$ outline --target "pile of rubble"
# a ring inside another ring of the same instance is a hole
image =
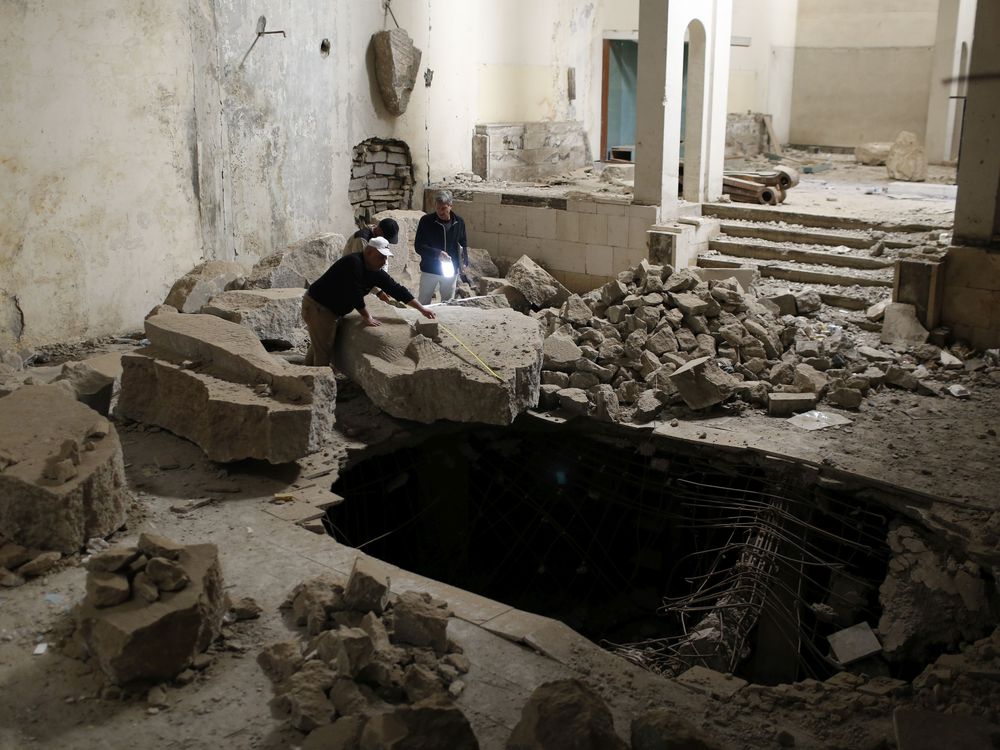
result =
[[[227,606],[216,545],[179,545],[164,537],[143,533],[136,547],[115,547],[91,556],[87,561],[87,595],[76,611],[76,638],[83,655],[91,660],[111,684],[123,686],[145,685],[175,678],[191,665],[219,634]]]
[[[276,710],[287,716],[294,728],[309,734],[303,748],[341,747],[387,747],[422,747],[432,740],[441,748],[479,748],[467,719],[452,701],[465,689],[460,677],[470,669],[470,662],[447,636],[448,606],[424,593],[404,592],[390,602],[388,578],[382,578],[367,559],[359,556],[345,585],[325,576],[298,584],[284,604],[295,624],[305,627],[309,639],[275,643],[261,651],[257,662],[274,685]]]

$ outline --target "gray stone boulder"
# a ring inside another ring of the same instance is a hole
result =
[[[892,142],[871,142],[857,145],[854,152],[856,162],[864,165],[875,166],[885,165],[893,144]]]
[[[280,362],[266,352],[258,339],[249,329],[214,316],[164,314],[146,319],[145,332],[152,345],[123,356],[123,377],[118,413],[128,418],[161,427],[198,444],[213,461],[231,461],[254,457],[274,463],[289,462],[320,449],[334,422],[336,383],[329,368],[298,367]]]
[[[522,255],[516,262],[512,264],[506,275],[507,283],[521,293],[533,308],[557,307],[563,304],[570,296],[570,292],[556,279],[543,268],[526,255]]]
[[[201,308],[200,313],[213,315],[248,328],[264,343],[284,348],[298,348],[309,344],[309,338],[301,314],[302,298],[305,292],[303,288],[274,288],[270,289],[235,290],[224,292],[212,298],[209,303]]]
[[[111,683],[122,685],[156,682],[172,679],[189,666],[196,656],[206,650],[220,631],[226,606],[217,548],[213,545],[192,545],[183,547],[176,563],[191,582],[178,591],[161,591],[157,600],[152,602],[134,594],[128,599],[128,573],[107,573],[92,571],[88,573],[88,591],[96,591],[98,586],[89,579],[117,578],[118,597],[124,581],[125,599],[120,603],[108,604],[88,596],[76,611],[77,628],[86,653]]]
[[[711,357],[706,356],[690,360],[670,375],[670,379],[687,406],[692,409],[702,409],[723,402],[732,394],[736,380],[719,368]]]
[[[383,324],[378,327],[367,327],[355,312],[340,320],[335,355],[339,367],[362,387],[375,404],[392,416],[427,423],[442,419],[460,422],[476,422],[505,425],[538,402],[542,341],[537,321],[509,309],[473,309],[441,305],[434,308],[442,332],[439,343],[417,333],[413,324],[421,315],[410,307],[400,309],[375,301],[367,308]]]
[[[126,485],[121,445],[115,427],[106,419],[75,399],[63,387],[29,384],[0,399],[0,527],[4,537],[26,547],[75,553],[92,537],[105,537],[123,525],[129,496]]]
[[[365,725],[360,738],[360,750],[475,750],[479,750],[479,744],[468,720],[457,706],[437,703],[426,703],[409,706],[398,706],[386,711],[372,715]]]
[[[631,742],[632,750],[721,750],[721,746],[708,737],[705,732],[688,721],[676,709],[660,708],[648,712],[633,719],[631,725]]]
[[[313,235],[296,242],[285,249],[266,256],[257,263],[247,277],[244,288],[249,289],[278,288],[307,288],[341,257],[345,244],[343,235],[331,233],[323,233]],[[197,309],[210,301],[205,298]],[[183,310],[189,312],[195,310]]]
[[[213,296],[227,289],[237,288],[242,285],[245,272],[241,264],[226,261],[212,260],[198,265],[174,283],[163,303],[173,307],[179,312],[188,313],[197,312]]]
[[[628,745],[616,735],[611,711],[600,696],[592,689],[575,678],[543,683],[532,693],[522,711],[521,719],[515,727],[506,745],[506,750],[563,750],[568,747],[577,750],[627,750]]]
[[[897,136],[891,147],[886,160],[886,164],[888,175],[891,179],[906,181],[925,181],[927,177],[927,160],[924,147],[914,133],[907,131],[901,131]]]

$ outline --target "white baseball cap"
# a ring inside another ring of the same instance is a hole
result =
[[[389,257],[393,257],[393,253],[390,249],[390,243],[383,237],[373,237],[367,241],[367,247],[372,247],[376,249],[384,256]]]

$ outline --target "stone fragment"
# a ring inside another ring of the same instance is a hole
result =
[[[811,410],[815,408],[817,397],[814,393],[772,393],[768,397],[768,412],[770,416],[779,417],[788,417],[798,413]]]
[[[565,388],[569,386],[569,374],[563,372],[559,372],[547,370],[543,370],[541,374],[541,385],[554,385],[560,388]]]
[[[882,647],[871,628],[865,621],[827,636],[835,659],[842,665],[847,665],[881,652]]]
[[[111,573],[92,573],[87,575],[87,590],[86,601],[96,608],[112,607],[128,600],[130,595],[130,588],[128,578],[123,575]]]
[[[372,715],[362,731],[359,750],[436,750],[446,748],[450,750],[479,750],[479,744],[466,717],[457,706],[433,703],[410,706],[398,706],[386,711]]]
[[[886,158],[886,164],[888,175],[892,180],[915,181],[925,181],[927,177],[927,158],[922,144],[914,133],[907,131],[901,131],[896,137]]]
[[[188,575],[180,565],[170,560],[158,556],[150,559],[144,571],[147,576],[157,587],[161,591],[173,592],[178,591],[186,587],[190,581]]]
[[[250,620],[259,618],[263,610],[259,604],[251,597],[241,597],[231,604],[230,611],[236,619],[238,621]]]
[[[398,309],[376,301],[368,304],[369,311],[386,325],[367,327],[358,315],[352,313],[340,321],[337,337],[337,362],[341,370],[363,387],[367,395],[378,407],[393,416],[425,423],[441,420],[507,425],[519,414],[537,404],[542,356],[542,338],[536,320],[509,309],[485,310],[446,306],[435,308],[439,323],[454,334],[437,343],[420,335],[411,337],[409,323],[420,314],[411,308]]]
[[[0,567],[0,588],[14,588],[25,584],[25,580],[11,571],[4,567]]]
[[[296,673],[304,661],[301,652],[300,644],[297,640],[274,643],[266,647],[258,654],[257,661],[262,670],[272,683],[279,683],[283,682]]]
[[[915,390],[917,386],[917,379],[911,371],[893,365],[887,368],[885,375],[885,383],[901,388],[909,390]]]
[[[123,377],[118,412],[125,417],[164,428],[198,444],[211,460],[224,461],[257,458],[282,464],[316,451],[323,445],[334,423],[336,384],[330,369],[323,367],[304,367],[281,363],[267,353],[249,329],[210,315],[158,315],[145,320],[145,331],[152,345],[123,356]]]
[[[652,710],[633,719],[631,723],[631,750],[721,750],[721,746],[712,741],[705,732],[684,718],[678,710],[674,709],[661,708]]]
[[[583,356],[580,348],[571,338],[558,334],[547,337],[544,341],[542,350],[543,354],[543,367],[547,370],[566,372],[572,372],[575,368],[576,362]]]
[[[570,292],[557,280],[534,261],[526,255],[522,255],[510,268],[506,275],[507,283],[519,291],[526,299],[533,308],[557,307],[563,304],[570,296]]]
[[[795,295],[797,314],[802,315],[806,315],[810,313],[818,311],[822,305],[822,301],[819,294],[814,291],[808,291]]]
[[[806,364],[799,364],[795,368],[792,386],[800,392],[807,392],[822,396],[828,384],[829,380],[825,374]]]
[[[370,611],[380,615],[384,610],[388,600],[389,588],[389,578],[380,572],[375,561],[363,555],[359,554],[355,559],[344,593],[344,598],[347,608],[363,613]]]
[[[847,409],[858,409],[863,401],[863,395],[861,391],[852,388],[840,387],[836,387],[827,394],[827,399],[832,405]]]
[[[891,353],[887,352],[867,346],[861,346],[856,349],[860,355],[869,361],[881,363],[894,362],[897,357]]]
[[[215,295],[242,283],[244,268],[237,263],[225,261],[213,260],[200,264],[176,281],[171,288],[164,303],[183,313],[195,313]]]
[[[779,315],[794,315],[798,314],[796,298],[790,291],[764,298],[776,306]]]
[[[947,351],[942,349],[939,355],[939,363],[942,368],[959,370],[964,368],[964,364],[962,360]]]
[[[593,388],[591,392],[594,405],[594,410],[593,415],[596,420],[607,422],[616,422],[620,420],[621,410],[617,395],[612,387],[607,384],[602,384]]]
[[[146,532],[140,534],[138,545],[138,552],[145,555],[149,558],[158,557],[168,560],[177,560],[185,547],[163,536]]]
[[[514,729],[506,745],[507,750],[561,750],[568,747],[577,750],[627,750],[628,745],[616,735],[610,710],[599,695],[579,680],[567,679],[542,684],[534,691],[523,708],[520,720]]]
[[[137,547],[114,547],[91,556],[85,564],[86,570],[97,572],[117,572],[131,563],[141,555]]]
[[[747,681],[733,675],[723,673],[701,665],[694,665],[677,677],[678,681],[705,694],[720,700],[727,701],[748,685]]]
[[[420,647],[429,647],[439,654],[445,654],[448,648],[447,631],[448,609],[437,606],[427,592],[404,592],[392,606],[392,621],[393,625],[391,639],[393,643],[402,643]]]
[[[706,356],[694,359],[686,363],[670,375],[670,379],[689,408],[696,409],[706,408],[724,401],[730,396],[734,387],[734,379],[720,369],[711,358]]]
[[[25,547],[12,542],[7,542],[0,545],[0,567],[10,570],[14,570],[28,562],[32,559],[32,553]]]
[[[856,146],[854,151],[856,162],[864,165],[873,166],[880,166],[885,164],[893,144],[892,142],[870,142]]]
[[[560,311],[562,319],[575,326],[585,326],[594,314],[591,310],[579,295],[573,293],[563,305]]]
[[[683,292],[694,288],[699,284],[700,279],[695,270],[690,268],[682,268],[668,276],[663,285],[665,291],[674,293]]]
[[[101,355],[78,362],[68,362],[63,365],[61,372],[52,383],[64,382],[70,385],[78,400],[103,415],[108,415],[119,387],[122,370],[120,354],[113,353]]]
[[[445,687],[441,679],[436,672],[421,664],[412,664],[407,666],[404,673],[403,686],[408,700],[413,703],[439,696],[445,691]]]
[[[324,661],[330,662],[335,667],[340,675],[354,678],[371,662],[374,652],[374,645],[370,635],[360,628],[348,627],[325,631],[316,640],[316,647]]]
[[[40,576],[50,571],[62,557],[61,553],[53,551],[49,551],[37,555],[30,561],[17,568],[16,573],[26,579]]]
[[[663,405],[654,390],[646,390],[641,393],[635,404],[634,421],[640,423],[650,421],[656,418],[663,409]]]
[[[709,306],[707,302],[697,295],[692,293],[671,293],[669,296],[673,306],[680,310],[686,316],[696,316],[705,314]]]
[[[202,314],[213,315],[248,328],[265,344],[280,348],[301,348],[309,344],[309,338],[301,316],[303,288],[266,288],[227,291],[215,296],[198,311]]]
[[[400,116],[406,111],[409,99],[415,84],[422,54],[404,29],[396,28],[378,32],[373,35],[371,43],[374,51],[375,67],[375,75],[383,103],[390,114]]]
[[[678,351],[678,339],[669,325],[665,325],[651,335],[646,339],[645,346],[647,350],[658,357],[666,353]]]
[[[888,300],[883,300],[866,308],[865,317],[872,322],[877,322],[882,320],[884,316],[886,308],[890,304]]]
[[[925,343],[930,334],[917,319],[915,305],[899,303],[892,303],[885,307],[881,336],[881,342],[896,346],[912,347]]]
[[[360,716],[342,716],[331,724],[323,725],[311,731],[302,744],[302,750],[357,750],[359,741],[367,717]]]
[[[120,605],[102,609],[85,600],[77,612],[77,624],[84,643],[95,663],[112,683],[122,685],[139,681],[156,682],[171,679],[185,669],[196,655],[204,651],[219,633],[225,606],[217,548],[213,545],[192,545],[185,548],[178,561],[192,582],[184,589],[151,603],[134,599]],[[114,574],[89,573],[88,577]]]
[[[960,399],[967,399],[971,397],[971,392],[964,386],[960,384],[952,384],[946,388],[947,392],[954,397]]]
[[[83,547],[87,539],[108,536],[125,522],[125,509],[128,498],[121,447],[117,433],[109,423],[104,437],[87,440],[97,420],[102,418],[57,386],[28,385],[0,399],[0,455],[6,456],[6,467],[0,473],[0,528],[9,541],[28,547],[71,554]],[[42,476],[51,458],[60,457],[67,440],[75,445],[92,444],[93,450],[75,451],[75,458],[59,458],[72,464],[74,475],[63,481],[47,480]]]
[[[247,276],[244,289],[289,288],[305,289],[320,277],[335,262],[342,256],[346,240],[341,234],[322,233],[307,237],[294,243],[285,249],[273,253],[261,259]],[[219,290],[200,303],[196,310],[185,310],[185,312],[196,312],[221,290]]]
[[[600,298],[602,304],[607,307],[618,304],[625,297],[628,292],[627,287],[621,282],[617,280],[612,280],[603,285],[600,290],[601,297]]]
[[[556,393],[560,407],[570,413],[584,415],[589,413],[591,406],[587,393],[582,388],[570,387],[571,388],[561,389]]]
[[[132,581],[132,588],[134,595],[147,602],[156,602],[159,598],[159,588],[143,570],[135,575]]]
[[[306,625],[308,634],[315,635],[328,627],[331,614],[347,607],[344,596],[344,587],[331,576],[321,576],[298,584],[294,589],[284,607],[291,609],[293,622],[298,626]]]
[[[311,661],[305,663],[301,669],[289,678],[282,694],[277,698],[276,703],[287,711],[292,726],[300,731],[308,732],[331,723],[336,719],[336,709],[325,693],[336,679],[334,672],[324,666],[321,662]]]

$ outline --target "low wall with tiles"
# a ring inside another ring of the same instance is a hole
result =
[[[491,255],[515,259],[525,254],[541,264],[571,291],[584,292],[596,287],[648,256],[648,233],[656,221],[657,207],[618,202],[536,197],[484,191],[453,190],[455,212],[465,220],[470,246],[488,250]],[[425,210],[433,210],[433,196],[436,190],[429,189],[425,194]]]

